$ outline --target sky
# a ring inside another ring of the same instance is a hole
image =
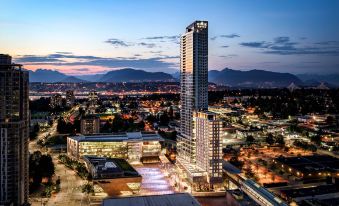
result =
[[[335,0],[187,0],[113,0],[55,0],[51,1],[41,0],[0,0],[0,53],[10,54],[16,63],[22,63],[26,69],[34,70],[39,69],[50,69],[73,75],[81,75],[101,73],[126,67],[151,71],[161,71],[169,73],[173,73],[179,70],[179,47],[180,35],[184,33],[186,26],[196,20],[209,20],[209,70],[220,70],[226,68],[241,70],[259,69],[278,72],[287,72],[295,74],[313,73],[318,74],[326,74],[339,73],[339,1]]]

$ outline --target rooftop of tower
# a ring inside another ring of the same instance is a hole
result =
[[[204,21],[196,20],[198,21],[194,21],[193,23],[186,27],[186,32],[189,32],[195,29],[206,29],[208,25],[208,21]]]

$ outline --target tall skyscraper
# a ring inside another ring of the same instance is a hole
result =
[[[0,54],[0,176],[0,205],[26,205],[28,202],[28,189],[29,185],[28,168],[28,106],[28,72],[22,70],[20,64],[12,64],[10,55],[6,55]]]
[[[178,156],[194,164],[196,160],[195,138],[192,134],[193,124],[193,111],[203,111],[208,109],[208,21],[195,21],[186,28],[186,33],[181,36],[181,56],[180,60],[181,74],[181,79],[180,83],[181,87],[181,96],[180,94],[181,106],[180,114],[181,116],[180,131],[178,149]]]

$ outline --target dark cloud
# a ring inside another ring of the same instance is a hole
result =
[[[339,46],[339,41],[323,41],[321,42],[317,42],[314,44],[321,45],[336,46]]]
[[[240,35],[233,33],[234,34],[220,35],[220,37],[227,38],[235,38],[240,37]]]
[[[117,47],[121,46],[123,47],[127,47],[131,45],[121,40],[114,38],[112,38],[107,40],[106,39],[105,43],[108,43],[113,45]]]
[[[90,69],[86,68],[77,68],[73,69],[73,70],[81,72],[90,71]]]
[[[15,61],[19,63],[22,62],[52,62],[50,63],[55,62],[64,62],[64,61],[58,58],[56,58],[52,56],[48,55],[49,56],[43,56],[27,55],[23,55],[21,56],[17,56],[19,57],[15,58]]]
[[[230,46],[226,45],[224,45],[220,47],[224,48],[228,48]]]
[[[77,66],[81,65],[88,66],[118,67],[122,67],[145,68],[143,69],[152,68],[170,68],[177,67],[177,63],[167,62],[163,61],[166,59],[171,59],[180,58],[177,56],[163,56],[152,58],[148,58],[144,59],[133,57],[124,57],[108,58],[92,56],[65,55],[59,54],[50,54],[45,56],[40,56],[30,55],[20,56],[14,59],[16,62],[25,64],[26,65],[45,65],[68,66]],[[65,61],[61,59],[69,59],[72,61]]]
[[[274,37],[274,42],[277,43],[277,44],[290,42],[290,38],[288,37],[276,37],[275,39]]]
[[[233,33],[234,34],[229,34],[214,36],[209,39],[213,41],[216,40],[218,38],[235,38],[240,37],[240,35]]]
[[[268,46],[266,42],[264,41],[260,41],[262,42],[244,42],[239,44],[242,46],[256,48],[268,48]]]
[[[333,56],[339,55],[339,47],[336,46],[336,41],[319,42],[315,43],[310,46],[300,46],[298,42],[292,42],[289,37],[277,37],[271,42],[264,41],[248,42],[243,42],[239,44],[242,46],[261,49],[261,52],[268,54],[287,55],[313,55],[311,54],[318,55],[335,55]]]
[[[259,62],[262,64],[277,64],[281,62],[278,61],[268,61],[264,62]]]

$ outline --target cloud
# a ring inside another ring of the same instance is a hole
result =
[[[50,62],[51,63],[60,62],[64,62],[64,61],[58,58],[56,58],[52,56],[48,55],[49,56],[43,56],[27,55],[22,55],[15,59],[18,63],[21,62],[30,62],[35,63],[42,62],[46,63]]]
[[[142,39],[153,40],[165,40],[163,39],[167,40],[165,39],[170,40],[175,40],[181,37],[178,35],[175,35],[171,36],[158,36],[146,37]]]
[[[117,47],[121,46],[123,47],[127,47],[131,45],[121,40],[115,38],[111,38],[107,40],[106,39],[105,43],[108,43],[113,45]]]
[[[278,44],[285,43],[289,42],[290,40],[290,38],[285,36],[286,37],[278,37],[274,38],[274,42]]]
[[[256,48],[268,48],[268,46],[266,42],[264,41],[260,41],[262,42],[244,42],[239,44],[242,46]]]
[[[61,54],[72,54],[72,52],[56,52],[54,53]]]
[[[227,34],[215,36],[214,36],[209,39],[213,41],[216,40],[218,38],[237,38],[241,36],[239,35],[234,33],[232,34]]]
[[[179,38],[180,40],[180,35],[173,35],[171,36],[154,36],[142,38],[142,39],[152,41],[158,41],[164,43],[169,42],[177,44],[180,44]]]
[[[336,46],[339,46],[339,41],[323,41],[321,42],[317,42],[314,44],[321,45]]]
[[[270,54],[285,55],[331,55],[335,56],[339,55],[339,44],[335,41],[319,42],[309,45],[305,46],[301,46],[298,42],[292,42],[289,37],[277,37],[273,39],[273,42],[264,41],[244,42],[240,43],[241,46],[260,49],[262,53]]]
[[[209,39],[213,41],[217,39],[217,36],[213,36],[215,37],[212,37]]]
[[[88,68],[74,68],[73,70],[81,72],[90,71],[90,69]]]
[[[157,57],[149,58],[136,58],[136,56],[132,57],[123,57],[107,58],[95,56],[82,56],[74,55],[52,54],[42,56],[29,55],[19,56],[14,59],[17,63],[21,63],[25,65],[44,65],[67,66],[98,66],[110,68],[120,67],[145,68],[143,69],[152,68],[176,68],[178,64],[171,62],[166,62],[166,59],[173,59],[180,58],[177,56],[167,56],[165,55]]]
[[[234,34],[220,35],[220,37],[227,38],[236,38],[240,37],[240,35],[233,33]]]
[[[224,45],[220,47],[224,48],[228,48],[230,46],[226,45]]]
[[[152,43],[149,43],[141,42],[136,45],[143,46],[144,46],[148,48],[152,48],[156,47],[156,44]]]
[[[235,54],[230,54],[228,55],[221,55],[218,57],[225,58],[231,58],[239,56]]]

